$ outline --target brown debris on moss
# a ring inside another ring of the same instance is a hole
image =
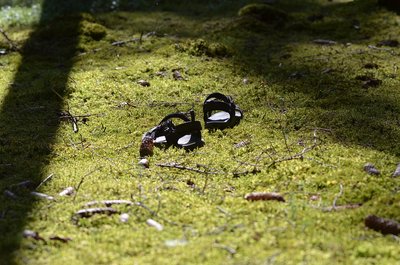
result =
[[[387,219],[382,218],[375,215],[370,215],[366,217],[364,221],[366,226],[369,228],[374,230],[380,232],[385,235],[388,234],[399,235],[400,233],[400,223],[397,222],[393,220]]]

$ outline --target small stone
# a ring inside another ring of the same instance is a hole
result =
[[[119,216],[121,217],[119,218],[122,223],[124,223],[128,222],[129,218],[130,217],[128,213],[123,213]]]
[[[148,159],[144,158],[140,160],[138,164],[141,165],[146,168],[149,168],[149,163]]]
[[[364,170],[371,175],[380,175],[380,171],[371,163],[368,163],[364,165]]]
[[[156,221],[152,219],[148,219],[146,222],[149,226],[154,227],[156,230],[161,231],[163,230],[163,226],[159,223]]]

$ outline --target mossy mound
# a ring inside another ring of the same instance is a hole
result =
[[[192,55],[198,56],[202,56],[205,55],[211,57],[227,57],[231,55],[231,53],[227,47],[224,44],[220,43],[209,43],[203,39],[198,39],[196,40],[187,42],[185,46],[182,50]]]
[[[106,28],[103,26],[99,24],[91,22],[85,20],[80,23],[80,29],[79,33],[81,34],[89,37],[96,41],[100,40],[106,36]]]
[[[250,4],[243,7],[239,10],[238,15],[241,17],[253,17],[263,22],[268,23],[281,23],[287,20],[288,14],[283,11],[266,4]]]

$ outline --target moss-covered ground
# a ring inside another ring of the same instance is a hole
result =
[[[128,4],[118,1],[105,5],[109,1],[85,1],[86,6],[74,6],[73,11],[60,15],[61,4],[51,0],[25,7],[1,7],[0,25],[20,49],[12,52],[5,38],[0,36],[0,215],[0,264],[400,264],[399,238],[365,228],[364,218],[371,214],[400,222],[400,177],[391,177],[400,159],[400,48],[380,41],[399,39],[400,16],[379,6],[374,0],[351,1],[279,0],[270,6],[241,7],[257,1],[139,1]],[[212,132],[203,129],[204,146],[192,152],[171,148],[164,150],[155,148],[147,169],[138,164],[142,135],[169,113],[194,109],[198,120],[203,120],[202,105],[206,95],[216,91],[231,95],[244,112],[244,120],[235,128]],[[74,220],[73,215],[91,200],[131,200],[133,206],[113,205],[114,210],[130,215],[126,223],[120,220],[120,214],[95,216]],[[286,201],[248,201],[243,197],[249,192],[278,192]],[[74,132],[71,122],[60,117],[60,113],[69,113],[77,118],[79,131]],[[368,161],[381,171],[379,176],[367,174],[363,167]],[[41,238],[23,237],[24,229],[38,232]],[[70,197],[58,195],[67,187],[74,187],[75,191]],[[53,196],[53,200],[32,196],[32,190]],[[161,231],[147,223],[151,218],[163,226]],[[72,239],[66,243],[59,240],[50,240],[54,236]],[[184,79],[176,80],[172,75],[177,69]],[[360,207],[343,209],[331,206],[360,205]],[[148,81],[150,86],[139,85],[138,80]],[[174,163],[182,168],[162,167]],[[29,180],[28,185],[13,185]],[[37,187],[48,176],[48,180]]]

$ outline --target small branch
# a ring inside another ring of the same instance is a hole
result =
[[[132,142],[128,144],[115,150],[116,151],[118,152],[129,148],[135,145],[137,143],[134,142]]]
[[[80,218],[89,218],[93,216],[93,215],[100,214],[111,215],[119,213],[119,211],[109,207],[104,207],[106,208],[94,208],[82,209],[74,213],[71,219],[74,224],[77,224]]]
[[[194,168],[183,166],[180,164],[175,162],[171,162],[169,163],[160,163],[156,164],[156,166],[163,167],[180,169],[181,170],[186,170],[195,172],[203,174],[222,174],[225,172],[215,172],[206,170],[202,170]]]
[[[112,46],[122,46],[128,43],[135,42],[139,42],[137,43],[141,44],[143,40],[151,36],[156,35],[156,32],[152,31],[145,34],[144,35],[142,31],[139,38],[132,38],[127,40],[121,41],[116,41],[111,43]]]
[[[39,185],[34,189],[37,190],[45,183],[53,177],[55,175],[52,173],[49,175],[41,182],[40,181]]]
[[[332,206],[333,211],[336,207],[337,200],[343,195],[343,186],[344,185],[340,184],[340,189],[339,193],[335,196]]]
[[[111,43],[112,46],[122,46],[128,43],[135,42],[137,42],[141,39],[137,38],[132,38],[132,39],[121,41],[116,41]]]
[[[95,205],[102,204],[106,206],[107,207],[109,207],[116,204],[119,205],[124,205],[122,204],[129,205],[133,205],[133,202],[132,202],[128,200],[105,200],[101,201],[93,201],[89,202],[84,205],[86,207],[91,207]]]
[[[243,175],[253,174],[253,175],[261,172],[261,170],[255,167],[251,170],[249,170],[238,172],[233,172],[233,176],[236,178],[237,178]]]
[[[10,39],[5,31],[1,28],[0,27],[0,32],[6,40],[8,42],[10,49],[10,50],[15,51],[19,51],[19,49],[17,45]]]
[[[210,174],[206,173],[205,181],[203,186],[202,193],[203,194],[205,194],[205,191],[207,187],[209,179],[209,175]]]
[[[85,180],[85,178],[101,168],[102,167],[98,167],[93,170],[84,175],[80,180],[80,182],[78,184],[75,189],[75,192],[74,196],[73,201],[75,201],[77,195],[81,185],[82,185],[84,180]]]
[[[350,209],[355,209],[360,207],[363,205],[360,203],[357,203],[353,204],[349,204],[336,206],[326,207],[321,208],[322,211],[325,212],[337,211],[341,210]]]
[[[304,148],[302,151],[296,154],[286,157],[276,160],[270,163],[267,167],[268,168],[269,168],[278,163],[291,160],[300,159],[302,160],[304,158],[304,154],[311,151],[317,147],[318,145],[318,141],[317,143],[318,138],[316,133],[318,129],[314,129],[313,136],[313,143],[311,146],[305,147]]]
[[[224,245],[215,243],[213,246],[213,247],[218,248],[225,250],[231,255],[232,255],[236,254],[236,250],[234,248]]]

